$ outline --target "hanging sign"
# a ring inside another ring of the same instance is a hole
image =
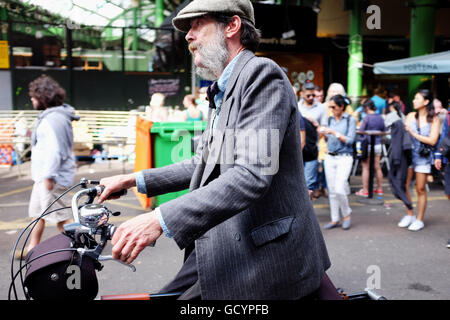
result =
[[[0,40],[0,69],[10,69],[9,56],[8,41]]]

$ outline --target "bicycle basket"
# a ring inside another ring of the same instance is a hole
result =
[[[98,292],[98,283],[95,268],[95,264],[93,259],[85,256],[81,257],[79,253],[75,251],[65,251],[50,253],[52,251],[71,248],[71,239],[65,235],[59,234],[41,243],[31,250],[26,257],[26,263],[30,262],[27,268],[24,284],[28,291],[29,296],[36,300],[57,300],[66,299],[91,300],[95,298]],[[37,258],[40,254],[45,256]]]

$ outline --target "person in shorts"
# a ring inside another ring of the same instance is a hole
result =
[[[412,151],[412,168],[409,169],[407,183],[407,189],[413,175],[415,172],[417,199],[417,216],[415,216],[412,210],[408,210],[407,213],[398,224],[399,227],[406,228],[411,231],[417,231],[424,228],[424,217],[427,204],[427,198],[426,187],[427,177],[431,172],[431,167],[433,163],[433,156],[432,147],[436,145],[439,137],[440,125],[439,119],[435,114],[432,95],[430,91],[425,88],[416,93],[413,103],[414,107],[417,111],[409,113],[405,121],[405,130],[411,134],[413,148]]]
[[[375,130],[385,132],[386,130],[384,120],[381,115],[376,113],[376,107],[374,103],[371,99],[369,99],[363,103],[363,108],[366,115],[360,127],[360,131]],[[374,154],[375,152],[374,165],[375,175],[377,183],[377,187],[374,191],[375,194],[382,196],[383,192],[382,186],[383,174],[380,163],[380,160],[382,152],[381,136],[375,136]],[[366,159],[362,160],[362,178],[363,188],[356,193],[357,196],[368,197],[369,193],[370,155]],[[370,136],[367,135],[363,137],[367,141],[368,149],[367,154],[370,154],[371,150]]]
[[[38,121],[32,134],[31,178],[34,182],[29,205],[29,215],[33,220],[39,217],[60,194],[68,187],[72,185],[76,169],[73,148],[73,140],[72,121],[80,118],[74,114],[74,108],[64,103],[65,91],[55,80],[48,76],[43,75],[29,83],[29,93],[34,109],[41,111],[38,117]],[[24,256],[40,242],[46,223],[56,224],[59,231],[63,232],[63,225],[69,222],[72,215],[70,210],[51,212],[38,221],[31,233],[30,241],[24,252]],[[46,212],[66,206],[61,200],[58,204]],[[15,252],[16,259],[21,258],[20,252]]]

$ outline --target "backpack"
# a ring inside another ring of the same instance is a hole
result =
[[[316,128],[308,119],[304,118],[305,126],[305,130],[306,138],[305,145],[302,152],[303,156],[303,160],[304,162],[311,161],[317,159],[318,155],[318,149],[317,144],[318,136]]]
[[[368,158],[368,146],[369,144],[367,140],[364,136],[357,135],[359,136],[356,139],[356,141],[354,151],[354,156],[355,158],[360,160],[364,160]]]

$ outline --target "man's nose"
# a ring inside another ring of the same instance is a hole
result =
[[[185,38],[188,43],[194,40],[193,33],[192,34],[192,30],[191,28],[187,34],[186,34]]]

